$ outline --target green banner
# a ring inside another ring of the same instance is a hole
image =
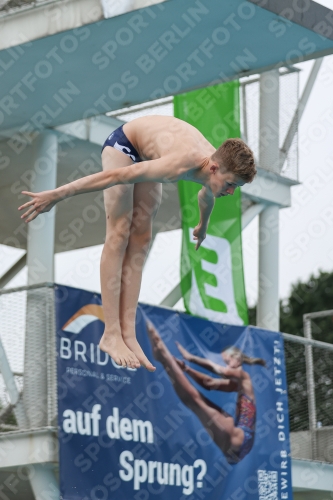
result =
[[[216,321],[237,325],[248,324],[248,316],[244,282],[241,235],[241,195],[239,187],[232,196],[216,199],[214,209],[211,215],[206,238],[197,252],[192,233],[200,218],[197,196],[201,186],[195,183],[180,181],[178,185],[181,206],[183,234],[181,264],[181,285],[186,311],[192,314]],[[235,81],[180,95],[174,97],[174,115],[196,127],[214,147],[218,148],[227,138],[240,137],[239,82]]]

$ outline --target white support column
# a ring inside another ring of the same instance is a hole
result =
[[[50,346],[55,339],[51,339],[49,320],[50,310],[53,306],[53,297],[49,289],[41,288],[29,290],[27,294],[25,351],[24,368],[24,379],[23,402],[28,421],[29,428],[38,428],[48,425],[48,392],[50,365],[54,360],[50,358]],[[55,208],[49,212],[40,215],[28,225],[27,261],[28,269],[28,285],[54,281],[54,243],[55,221]],[[37,138],[34,168],[34,176],[32,180],[31,191],[38,192],[56,188],[57,160],[57,137],[53,132],[45,131]]]
[[[278,287],[279,279],[279,209],[278,205],[271,205],[261,212],[259,216],[259,265],[257,319],[257,326],[270,330],[279,331],[279,291]]]
[[[30,479],[30,483],[34,494],[36,499],[49,499],[56,500],[60,499],[59,485],[54,473],[54,469],[53,465],[49,464],[35,464],[33,467],[33,473]]]
[[[54,257],[55,209],[53,208],[50,212],[40,215],[28,225],[27,259],[28,273],[28,285],[45,282],[50,282],[54,281]],[[36,192],[52,189],[56,188],[57,164],[57,135],[52,132],[46,131],[40,134],[36,141],[34,172],[30,190]]]
[[[279,70],[274,70],[268,72],[262,73],[259,80],[260,84],[260,98],[259,121],[259,132],[260,136],[259,143],[259,166],[272,172],[280,173],[279,164]]]
[[[275,205],[269,205],[260,213],[259,220],[259,284],[257,314],[257,326],[271,330],[279,330],[279,207]],[[260,75],[260,124],[259,163],[260,167],[272,172],[279,173],[279,70],[274,70]]]

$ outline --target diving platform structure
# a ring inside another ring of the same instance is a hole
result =
[[[54,253],[103,243],[106,234],[102,193],[92,193],[69,199],[28,226],[21,221],[17,208],[23,201],[22,190],[46,190],[101,170],[100,147],[109,133],[120,125],[119,111],[193,90],[235,79],[247,80],[257,74],[260,87],[260,130],[270,130],[268,142],[260,142],[258,154],[258,179],[242,189],[244,201],[243,228],[258,214],[260,228],[271,236],[260,244],[260,275],[264,275],[273,286],[259,286],[258,326],[278,331],[278,210],[291,205],[290,188],[299,182],[282,174],[283,165],[324,56],[333,53],[333,11],[312,1],[291,3],[286,0],[223,0],[182,0],[152,1],[136,0],[124,2],[123,13],[118,10],[113,17],[105,19],[101,0],[49,0],[26,2],[23,7],[11,8],[11,1],[0,4],[0,204],[0,243],[26,250],[26,254],[0,278],[0,287],[6,286],[19,270],[28,265],[28,286],[54,281]],[[1,484],[12,484],[8,478],[23,464],[35,464],[36,475],[29,481],[29,496],[25,493],[25,500],[36,497],[48,485],[57,491],[55,429],[46,422],[30,420],[28,427],[23,418],[20,431],[0,435],[0,442],[10,447],[15,443],[16,453],[8,451],[0,468]],[[279,144],[279,79],[282,71],[291,70],[294,64],[314,59],[313,68],[282,148]],[[333,464],[293,461],[294,498],[325,498]],[[154,232],[180,228],[178,195],[176,186],[165,186],[162,204],[154,224]],[[308,467],[320,468],[320,480],[307,486],[303,476]],[[24,378],[25,389],[40,383],[40,394],[48,400],[43,380],[30,379],[27,372]],[[179,286],[162,303],[171,307],[179,299]],[[32,328],[25,344],[34,342]],[[10,499],[14,494],[9,487],[4,490]]]

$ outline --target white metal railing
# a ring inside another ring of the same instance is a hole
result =
[[[0,290],[0,430],[26,429],[53,425],[56,417],[56,358],[55,335],[54,300],[53,286],[52,282],[43,284]]]

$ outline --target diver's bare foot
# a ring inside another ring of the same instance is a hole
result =
[[[179,359],[175,357],[174,358],[178,365],[183,371],[187,371],[187,367],[188,368],[184,361]]]
[[[154,358],[158,361],[165,365],[165,362],[173,359],[173,357],[162,340],[157,331],[151,323],[147,321],[146,325],[151,342],[153,350]]]
[[[192,356],[180,343],[176,341],[175,343],[176,343],[178,349],[185,360],[190,361],[192,360]]]
[[[122,338],[120,334],[107,334],[104,332],[99,344],[99,349],[109,354],[110,356],[115,362],[117,364],[124,367],[135,368],[140,368],[140,362],[132,351],[127,347]]]
[[[149,371],[153,373],[156,369],[148,359],[145,355],[142,349],[135,336],[123,336],[123,338],[124,342],[129,349],[134,353],[136,357],[139,361],[141,365]]]

